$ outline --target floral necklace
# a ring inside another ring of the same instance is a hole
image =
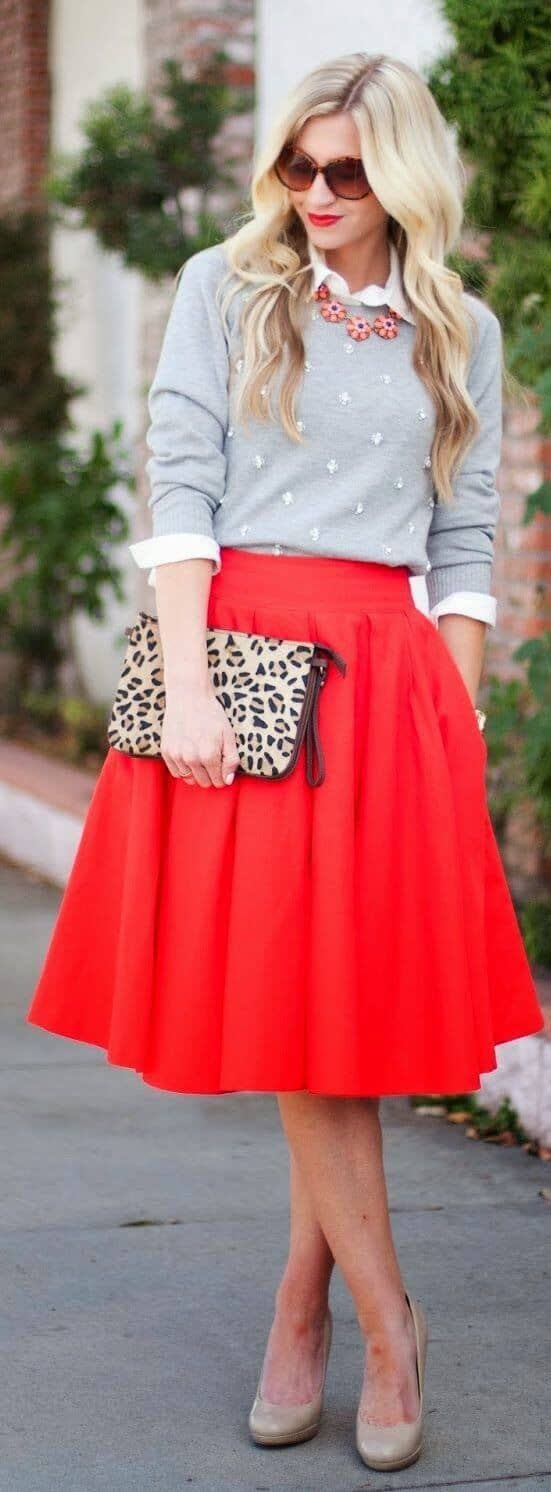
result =
[[[314,292],[314,299],[320,302],[320,313],[326,321],[333,323],[346,321],[347,334],[357,341],[367,340],[373,331],[379,336],[385,339],[395,338],[398,333],[397,323],[403,319],[399,311],[389,307],[387,315],[378,315],[371,324],[364,315],[359,314],[353,315],[348,312],[344,304],[337,299],[333,298],[326,281],[322,281]]]

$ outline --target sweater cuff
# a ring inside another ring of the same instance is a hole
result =
[[[433,567],[425,575],[429,605],[431,609],[448,596],[458,591],[474,591],[491,595],[492,561],[474,560],[471,562]]]

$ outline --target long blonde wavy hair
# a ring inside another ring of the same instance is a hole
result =
[[[284,355],[288,361],[280,389],[279,419],[291,439],[302,440],[295,418],[295,399],[303,374],[304,350],[303,331],[311,287],[307,234],[287,191],[272,169],[283,145],[293,142],[310,117],[348,111],[357,127],[362,160],[370,185],[389,216],[388,233],[398,252],[404,287],[416,317],[413,365],[435,404],[436,426],[431,455],[432,478],[439,502],[452,500],[452,475],[481,426],[465,382],[476,320],[462,300],[462,278],[442,261],[458,240],[462,224],[465,176],[451,132],[427,85],[413,68],[389,55],[356,52],[318,66],[299,83],[278,113],[254,169],[251,186],[252,211],[235,233],[223,241],[229,268],[217,289],[217,302],[227,331],[227,311],[234,295],[246,283],[249,293],[241,308],[243,370],[235,417],[246,425],[248,416],[274,420],[269,391]]]

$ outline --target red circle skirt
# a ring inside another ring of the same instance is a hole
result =
[[[162,758],[133,757],[109,747],[94,791],[26,1020],[56,1034],[103,1047],[108,1062],[133,1069],[151,1086],[181,1093],[302,1090],[341,1096],[459,1093],[480,1088],[480,1075],[497,1067],[495,1045],[542,1029],[544,1020],[489,814],[485,786],[486,748],[463,677],[437,628],[413,601],[408,568],[338,558],[266,554],[227,547],[209,593],[207,624],[329,644],[347,660],[345,677],[332,664],[319,697],[319,728],[326,761],[326,780],[315,788],[306,781],[304,746],[294,770],[281,782],[239,773],[229,787],[202,787],[172,776]]]

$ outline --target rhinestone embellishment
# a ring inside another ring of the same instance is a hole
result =
[[[257,469],[262,469],[265,465],[265,458],[260,454],[256,454],[254,458],[254,464]]]
[[[419,419],[422,420],[426,419],[426,413],[424,409],[421,408],[417,410],[417,414]]]
[[[412,521],[411,520],[408,524],[408,531],[411,533],[415,531],[416,524]]]
[[[330,473],[333,474],[338,470],[338,463],[335,458],[331,458],[327,463],[327,468]]]
[[[391,546],[384,544],[382,545],[383,549],[385,553],[389,554],[393,551],[392,550]]]
[[[401,489],[403,486],[403,479],[400,477],[393,482],[393,486],[398,489]]]
[[[312,369],[312,363],[307,358],[304,363],[304,370],[309,373]]]
[[[426,564],[426,571],[430,571],[432,567],[430,561],[427,561]]]
[[[297,430],[301,433],[303,433],[305,429],[305,425],[304,420],[300,419],[296,421]]]
[[[282,496],[282,500],[284,504],[288,506],[294,502],[294,497],[291,491],[286,491]]]
[[[272,549],[272,553],[276,555],[280,555],[282,553],[282,549],[281,545],[277,544],[275,544]]]
[[[388,373],[384,373],[380,375],[380,381],[385,384],[389,384],[391,381],[391,377]]]
[[[235,363],[235,368],[237,372],[241,371],[243,367],[243,359],[241,356]]]
[[[370,436],[371,442],[375,445],[379,445],[383,439],[383,435],[380,431],[376,431]]]
[[[356,504],[354,511],[355,513],[360,514],[364,511],[364,506],[362,502],[361,501]]]
[[[349,393],[345,391],[340,392],[338,396],[339,402],[342,406],[346,406],[351,403],[351,397]]]
[[[227,436],[228,438],[232,438],[234,436],[235,432],[233,427],[229,427],[227,431]]]
[[[319,537],[319,529],[316,525],[309,530],[310,535],[313,540],[317,540]]]
[[[246,523],[245,523],[240,526],[240,532],[243,536],[244,535],[249,531],[250,525]]]
[[[425,458],[425,459],[423,464],[425,469],[430,469],[431,467],[431,459],[430,455]]]

